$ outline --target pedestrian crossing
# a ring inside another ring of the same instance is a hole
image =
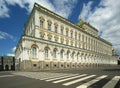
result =
[[[97,77],[97,78],[90,81],[81,85],[76,87],[77,88],[86,88],[95,83],[98,81],[99,81],[104,78],[108,76],[104,75],[103,76]]]
[[[104,88],[114,88],[114,87],[120,79],[120,76],[114,76],[116,77],[112,78],[112,80],[108,82],[105,86],[102,87]]]
[[[52,82],[55,83],[59,83],[65,81],[72,79],[78,78],[79,77],[86,76],[88,74],[83,74],[81,75],[80,75],[68,78],[56,81]]]
[[[65,73],[60,73],[44,72],[15,72],[14,75],[18,75],[27,77],[42,80],[40,81],[44,81],[53,83],[53,85],[55,84],[59,84],[63,86],[66,86],[66,88],[70,88],[68,87],[73,86],[72,88],[88,88],[88,87],[92,88],[92,85],[96,84],[98,85],[100,84],[96,83],[106,79],[106,78],[110,76],[108,75],[102,75],[90,74],[92,75],[88,74],[81,74]],[[107,84],[102,85],[102,88],[113,88],[115,87],[118,82],[119,84],[120,79],[120,76],[115,76],[113,77],[109,80],[105,83]],[[116,88],[119,88],[120,86],[118,87]]]
[[[86,77],[85,77],[75,80],[62,84],[66,86],[73,84],[87,79],[93,77],[97,75],[91,75]]]
[[[47,81],[51,81],[59,79],[65,78],[78,75],[79,74],[74,74],[72,75],[64,76],[51,79],[45,80]]]

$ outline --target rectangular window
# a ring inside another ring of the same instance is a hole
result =
[[[82,40],[84,43],[84,35],[82,35]]]
[[[37,56],[37,49],[38,48],[34,47],[32,49],[32,58],[36,58]]]
[[[62,38],[60,39],[61,41],[61,43],[63,43]]]
[[[63,27],[61,27],[61,33],[63,36]]]
[[[48,58],[48,49],[46,49],[45,52],[45,57]]]
[[[66,29],[66,35],[68,38],[68,29]]]
[[[86,36],[84,36],[84,42],[86,42]]]
[[[67,38],[66,43],[67,46],[69,42]]]
[[[55,24],[55,33],[57,33],[57,30],[58,28]]]
[[[71,31],[71,39],[73,36],[73,31]]]
[[[75,32],[75,38],[77,41],[77,32]]]
[[[90,45],[90,38],[88,38],[88,42]]]
[[[40,20],[40,28],[43,28],[44,22],[43,20]]]
[[[86,37],[86,40],[85,40],[87,44],[87,35]]]
[[[79,48],[81,48],[81,43],[79,43]]]
[[[51,30],[51,24],[52,23],[48,22],[48,30]]]
[[[75,47],[77,47],[77,42],[75,42]]]

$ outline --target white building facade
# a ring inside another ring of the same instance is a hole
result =
[[[35,2],[34,7],[24,28],[24,33],[19,42],[16,49],[15,54],[15,59],[19,59],[20,63],[18,65],[19,69],[24,70],[35,70],[54,69],[60,69],[75,68],[79,68],[83,66],[92,66],[96,67],[97,66],[101,66],[116,65],[117,63],[117,58],[113,57],[112,54],[112,44],[109,42],[103,39],[98,36],[98,31],[92,26],[88,23],[82,21],[82,19],[76,24],[73,23],[56,14],[41,6],[36,3]]]

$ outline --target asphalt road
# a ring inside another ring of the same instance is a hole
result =
[[[58,70],[42,71],[38,72],[26,72],[14,71],[0,72],[0,88],[120,88],[120,66],[115,66],[113,67],[92,68],[84,68],[76,69]]]

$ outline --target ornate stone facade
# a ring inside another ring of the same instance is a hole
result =
[[[98,36],[98,30],[96,29],[88,23],[82,21],[82,19],[76,24],[73,23],[69,21],[41,6],[36,3],[35,3],[32,11],[26,24],[24,28],[24,34],[19,41],[15,53],[15,58],[20,60],[19,66],[21,70],[35,70],[54,69],[61,69],[74,68],[78,68],[82,66],[99,66],[112,65],[116,65],[117,63],[117,58],[113,57],[112,54],[112,44],[109,42],[103,39]]]

